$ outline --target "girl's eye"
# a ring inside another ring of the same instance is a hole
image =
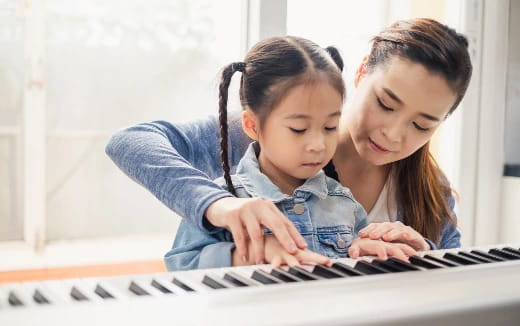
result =
[[[325,127],[325,130],[328,131],[334,131],[338,128],[336,127]]]
[[[386,111],[393,111],[393,109],[384,105],[380,99],[381,98],[377,97],[377,101],[381,108]]]
[[[305,129],[297,129],[289,127],[290,130],[295,133],[301,134],[305,132],[307,130]]]
[[[424,132],[429,130],[429,128],[424,128],[419,125],[415,122],[413,122],[414,125],[417,130],[422,131]]]

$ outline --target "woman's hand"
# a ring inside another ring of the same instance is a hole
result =
[[[246,198],[226,197],[213,202],[208,208],[205,215],[209,222],[217,227],[223,227],[227,229],[232,233],[236,246],[236,253],[244,263],[251,261],[257,264],[264,262],[264,239],[263,226],[271,230],[286,251],[291,254],[296,254],[298,249],[306,248],[306,242],[294,225],[272,202],[259,198]],[[248,251],[248,239],[250,243]]]
[[[398,242],[407,244],[419,251],[425,250],[429,250],[430,248],[429,244],[424,240],[423,236],[411,227],[405,225],[399,221],[394,222],[372,223],[359,232],[359,237],[372,239],[374,240],[378,239],[390,242]]]
[[[406,244],[402,243],[393,243],[365,238],[355,238],[353,241],[348,251],[350,258],[355,259],[361,256],[368,255],[376,256],[380,259],[385,260],[390,256],[406,261],[408,261],[408,257],[418,254],[413,248]]]
[[[282,265],[297,266],[301,265],[302,263],[313,264],[320,264],[330,266],[332,265],[332,261],[327,257],[323,256],[308,249],[298,249],[296,253],[292,254],[287,251],[273,235],[265,235],[265,260],[274,267],[278,267]]]

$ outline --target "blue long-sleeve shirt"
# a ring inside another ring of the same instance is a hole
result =
[[[173,124],[163,121],[140,124],[121,130],[112,136],[106,147],[106,153],[123,172],[147,189],[168,207],[200,229],[212,233],[221,231],[209,224],[204,216],[207,207],[215,201],[231,194],[212,181],[223,174],[220,163],[219,127],[217,117],[212,115],[192,122]],[[238,114],[230,114],[229,131],[229,140],[231,173],[235,173],[236,166],[251,141],[243,132]],[[452,223],[446,223],[442,230],[439,248],[460,247],[460,233]],[[450,196],[447,200],[452,211],[454,206],[454,199]],[[402,220],[399,209],[395,220]],[[437,248],[432,242],[428,241],[433,250]]]

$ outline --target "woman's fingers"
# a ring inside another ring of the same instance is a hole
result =
[[[264,262],[264,235],[263,231],[254,216],[248,216],[248,218],[244,218],[245,226],[246,224],[246,229],[249,235],[250,245],[249,249],[253,252],[248,253],[252,256],[253,260],[256,264],[260,264]]]
[[[297,250],[296,242],[301,242],[305,243],[304,239],[299,233],[292,222],[284,215],[280,211],[272,202],[263,201],[270,205],[269,211],[262,215],[260,220],[262,225],[266,227],[271,231],[281,244],[290,254],[295,254]]]
[[[372,230],[376,229],[379,223],[372,223],[370,224],[358,232],[359,237],[368,237],[368,236]]]
[[[242,260],[244,262],[248,261],[248,244],[245,231],[243,225],[239,219],[233,219],[231,217],[228,226],[229,230],[232,234],[236,246],[236,250],[239,256]]]

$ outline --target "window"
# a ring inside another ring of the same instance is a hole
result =
[[[164,233],[172,234],[178,221],[174,214],[118,170],[105,154],[104,149],[108,139],[117,129],[141,122],[163,119],[173,121],[187,120],[216,111],[218,76],[220,67],[243,56],[243,7],[240,0],[218,2],[207,0],[161,0],[73,1],[59,0],[11,1],[0,1],[0,200],[0,240],[25,240],[34,242],[95,237]],[[39,173],[44,183],[41,192],[31,178]],[[39,199],[43,203],[44,213],[37,211]],[[31,148],[31,138],[39,148]]]

